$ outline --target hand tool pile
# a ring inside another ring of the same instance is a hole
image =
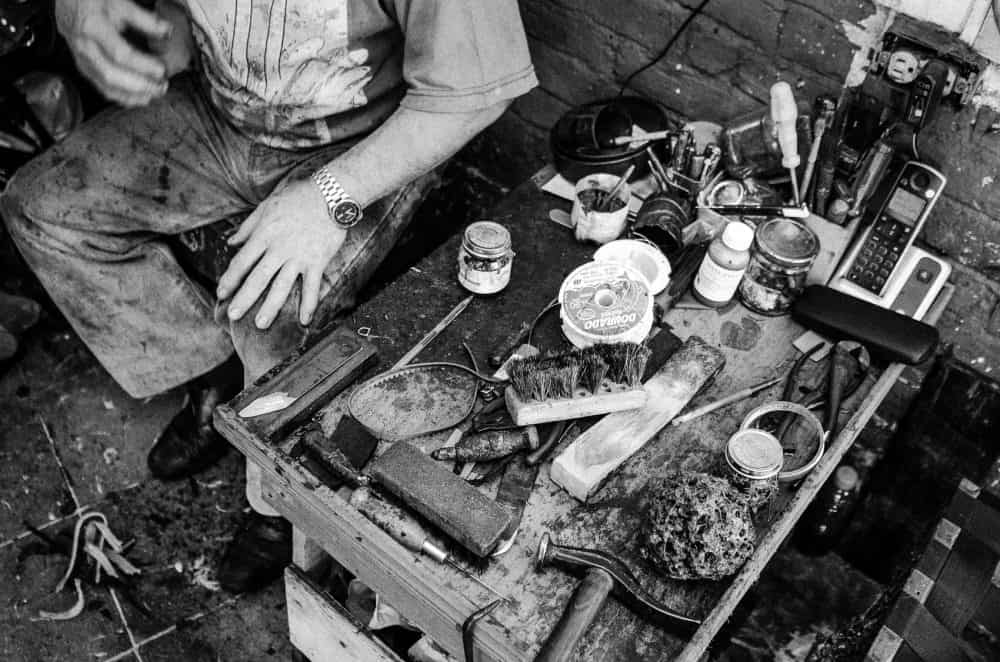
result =
[[[653,577],[717,581],[738,571],[752,553],[778,490],[795,491],[839,433],[843,402],[862,391],[871,363],[865,346],[851,340],[834,343],[827,363],[818,362],[820,347],[805,351],[792,367],[782,366],[694,408],[696,396],[725,370],[726,352],[694,334],[683,341],[656,324],[641,342],[601,342],[602,325],[581,317],[593,337],[579,344],[565,330],[571,302],[581,310],[609,306],[621,292],[600,283],[580,287],[578,299],[556,297],[529,320],[495,334],[506,338],[500,347],[468,352],[472,366],[453,362],[411,363],[463,315],[480,314],[493,300],[464,298],[388,370],[354,387],[338,430],[329,439],[315,428],[298,436],[298,456],[328,484],[353,490],[347,502],[405,549],[449,566],[499,599],[471,612],[463,630],[468,652],[477,629],[514,597],[475,574],[517,543],[524,519],[542,464],[549,464],[550,480],[579,502],[590,502],[616,472],[647,444],[692,424],[705,431],[704,416],[726,421],[724,409],[755,396],[765,403],[731,431],[724,453],[717,452],[720,471],[709,474],[658,466],[637,491],[641,523],[632,534],[636,546],[602,550],[558,544],[544,531],[530,531],[539,540],[537,570],[557,565],[584,577],[582,583],[536,659],[568,660],[610,593],[648,622],[684,634],[699,626],[697,615],[677,613],[657,600]],[[634,224],[651,238],[669,236],[674,243],[668,268],[670,279],[655,301],[666,310],[688,291],[706,251],[686,233],[695,207],[730,213],[801,218],[821,146],[814,142],[802,181],[797,177],[799,112],[788,87],[777,86],[765,124],[775,131],[771,156],[790,176],[791,204],[746,176],[727,183],[722,172],[725,146],[696,140],[694,130],[628,137],[628,142],[647,141],[650,170],[661,191],[647,199]],[[327,361],[341,387],[369,363],[367,353],[357,348]],[[313,413],[312,394],[288,388],[297,411]],[[816,132],[822,135],[832,120],[825,104]],[[481,371],[475,356],[487,356],[491,375]],[[662,160],[652,144],[666,145]],[[822,422],[812,411],[825,409]],[[719,142],[741,137],[722,135]]]
[[[577,499],[587,502],[617,468],[672,422],[678,426],[786,381],[784,373],[678,417],[700,390],[725,367],[722,352],[695,336],[682,343],[672,334],[657,328],[644,343],[599,344],[583,349],[541,351],[531,343],[551,304],[504,342],[517,347],[499,347],[489,354],[495,374],[481,374],[471,351],[472,367],[443,362],[409,363],[469,307],[489,303],[464,300],[395,365],[354,388],[347,411],[332,436],[327,437],[315,422],[300,429],[295,455],[327,485],[352,489],[349,504],[406,549],[452,568],[499,599],[472,614],[463,629],[469,646],[478,626],[509,597],[477,576],[477,572],[514,545],[542,464],[561,447],[550,468],[551,479]],[[682,522],[708,503],[742,503],[742,493],[721,477],[702,482],[682,475],[675,483],[698,485],[708,492],[684,510],[667,495],[667,483],[652,481],[647,485],[649,512],[637,536],[648,573],[670,575],[666,568],[689,568],[676,578],[721,578],[737,570],[753,546],[752,511],[747,510],[741,548],[728,564],[708,563],[713,546],[731,544],[736,519],[707,523],[696,533]],[[538,656],[540,660],[567,660],[610,593],[646,620],[679,633],[689,633],[700,621],[661,605],[628,563],[606,551],[561,546],[545,535],[538,550],[538,570],[556,564],[584,577],[581,585]],[[812,353],[805,353],[788,376],[784,397],[810,409],[826,404],[828,436],[836,434],[841,399],[859,388],[869,363],[860,344],[837,344],[820,384],[809,383],[799,374]],[[425,401],[427,392],[457,403],[448,421],[424,421],[413,403]],[[771,417],[761,434],[773,435],[796,458],[795,427],[790,419]],[[450,428],[449,442],[426,453],[416,443],[422,434]],[[367,353],[357,348],[333,360],[327,345],[319,359],[353,365]],[[375,423],[363,403],[380,403],[390,427]],[[295,398],[297,408],[312,412],[315,394],[308,390]],[[475,486],[498,477],[494,499]],[[380,440],[392,444],[369,462]],[[403,433],[397,423],[414,420],[418,426]],[[725,484],[725,494],[711,492]]]

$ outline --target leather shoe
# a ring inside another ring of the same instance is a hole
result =
[[[185,406],[171,421],[154,443],[147,456],[147,463],[152,475],[162,480],[173,480],[186,477],[205,469],[217,462],[229,449],[229,443],[213,428],[212,415],[215,406],[231,397],[238,389],[230,385],[208,385],[202,379],[191,384]]]
[[[252,512],[226,550],[219,567],[218,580],[224,590],[234,593],[243,593],[255,591],[265,587],[277,579],[292,559],[292,528],[289,522],[281,517],[271,517]]]

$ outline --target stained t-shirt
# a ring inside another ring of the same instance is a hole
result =
[[[521,95],[537,85],[516,0],[186,0],[213,103],[237,126],[258,140],[275,147],[296,148],[317,146],[361,135],[380,125],[399,105],[417,110],[442,113],[478,110]]]

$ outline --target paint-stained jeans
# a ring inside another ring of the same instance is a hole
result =
[[[222,305],[182,271],[163,239],[222,220],[243,218],[276,188],[307,175],[349,146],[341,144],[309,152],[277,150],[251,141],[217,116],[194,78],[179,78],[164,97],[143,108],[109,110],[88,121],[73,134],[20,169],[0,201],[0,208],[14,241],[50,295],[91,350],[117,382],[133,397],[145,397],[184,383],[222,363],[235,350],[243,363],[247,382],[263,374],[299,344],[309,330],[297,322],[298,292],[294,292],[269,330],[261,332],[252,325],[256,310],[252,308],[238,323],[227,322]],[[354,303],[354,296],[395,242],[409,217],[400,201],[410,194],[406,189],[368,208],[363,221],[348,232],[347,241],[326,270],[321,307],[312,325],[313,329]],[[262,510],[260,499],[251,494],[251,504]]]

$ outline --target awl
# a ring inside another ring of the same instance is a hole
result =
[[[353,492],[349,503],[403,546],[417,553],[424,554],[439,563],[446,563],[464,575],[503,600],[507,598],[454,561],[449,553],[431,541],[429,534],[407,513],[400,508],[380,498],[367,488],[361,487]]]

